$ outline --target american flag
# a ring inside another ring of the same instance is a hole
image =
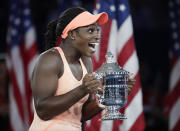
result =
[[[172,131],[179,131],[180,129],[180,35],[180,0],[170,0],[169,3],[170,13],[170,18],[171,36],[171,44],[172,46],[169,54],[170,56],[170,65],[171,63],[170,72],[169,91],[167,96],[166,97],[166,108],[165,112],[168,114],[169,118],[169,130]]]
[[[8,49],[8,54],[7,63],[10,76],[9,99],[10,103],[9,108],[10,114],[10,119],[11,129],[15,131],[27,131],[29,126],[32,121],[33,116],[32,107],[32,94],[30,84],[30,79],[33,67],[36,60],[37,52],[38,52],[37,47],[36,39],[35,30],[32,23],[28,0],[10,0],[10,11],[7,37]]]
[[[139,77],[139,69],[137,56],[134,41],[132,24],[132,20],[129,9],[127,0],[99,0],[99,1],[96,5],[96,12],[100,12],[104,11],[108,13],[110,19],[109,20],[106,24],[102,26],[101,31],[101,41],[100,46],[96,48],[96,53],[93,59],[94,67],[95,71],[105,60],[105,55],[107,51],[111,51],[114,55],[121,67],[122,67],[126,70],[134,74],[132,77],[136,80],[136,82],[132,92],[128,97],[128,101],[126,106],[124,110],[124,112],[128,118],[128,119],[124,120],[104,121],[101,122],[97,120],[100,118],[101,114],[99,114],[89,121],[86,124],[85,130],[88,131],[140,131],[144,130],[145,126],[142,101],[142,91],[140,82]]]

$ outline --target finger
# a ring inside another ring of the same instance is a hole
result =
[[[104,90],[102,88],[99,87],[97,88],[98,94],[103,94]]]
[[[106,78],[107,77],[103,76],[103,83],[102,84],[103,86],[106,85]]]
[[[128,90],[129,88],[132,89],[133,87],[133,85],[128,85]]]
[[[98,80],[93,76],[91,76],[87,75],[83,78],[83,82],[89,82],[87,81]]]
[[[132,87],[128,87],[127,92],[128,90],[128,96],[132,91]]]
[[[130,79],[126,82],[129,83],[135,83],[137,81],[134,79]]]
[[[98,102],[98,107],[103,108],[101,109],[105,109],[107,107],[105,105],[101,104]]]
[[[91,81],[88,81],[84,83],[86,85],[84,86],[89,86],[97,84],[99,84],[100,87],[102,85],[100,81],[95,79],[96,80],[92,79]]]
[[[133,76],[134,74],[135,73],[128,72],[129,76]]]
[[[96,94],[95,99],[97,104],[100,108],[105,109],[105,105],[104,105],[100,103],[97,95]]]
[[[88,89],[96,90],[96,91],[100,90],[104,90],[103,89],[99,87],[101,86],[97,83],[92,85],[87,86]]]
[[[87,88],[91,94],[92,93],[93,93],[97,91],[103,92],[103,91],[100,87],[99,89],[99,85],[97,84],[89,86]]]
[[[132,89],[128,89],[128,96],[132,91]]]
[[[135,82],[128,82],[127,85],[131,85],[134,86],[135,84]]]

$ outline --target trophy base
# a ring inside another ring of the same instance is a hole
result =
[[[120,112],[118,115],[114,115],[113,113],[113,115],[109,114],[108,116],[103,116],[105,117],[100,118],[100,121],[111,120],[118,120],[127,119],[127,118],[124,114],[120,114]]]

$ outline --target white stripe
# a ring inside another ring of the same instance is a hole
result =
[[[20,50],[18,46],[14,46],[11,50],[12,63],[12,67],[14,67],[15,76],[17,81],[18,89],[19,87],[20,93],[21,94],[23,101],[22,99],[23,104],[22,102],[24,113],[25,118],[24,125],[27,125],[28,127],[28,122],[29,120],[28,115],[28,111],[27,107],[28,108],[27,104],[28,104],[26,101],[25,86],[25,82],[24,69],[23,62],[21,61],[22,59],[20,54]]]
[[[12,63],[12,67],[14,68],[15,75],[17,82],[18,86],[20,90],[21,95],[24,96],[25,93],[24,88],[24,83],[25,85],[24,80],[25,82],[24,77],[24,69],[23,64],[21,60],[20,50],[18,46],[14,46],[11,50]]]
[[[124,65],[124,67],[123,68],[131,73],[133,73],[132,76],[133,77],[138,73],[139,69],[139,65],[136,52],[135,50],[133,53]]]
[[[112,21],[110,33],[108,45],[108,48],[107,46],[108,51],[110,51],[114,56],[114,60],[118,59],[117,58],[117,54],[116,51],[117,49],[116,48],[118,44],[117,38],[118,38],[117,22],[117,21],[113,19]]]
[[[106,121],[102,121],[101,124],[100,131],[112,131],[113,127],[113,120],[108,120]],[[105,110],[103,110],[102,114],[106,113],[105,112]]]
[[[122,49],[126,43],[133,34],[133,30],[131,16],[129,15],[120,28],[119,28],[117,40],[118,41],[117,45],[118,43],[117,48],[117,52],[121,52]]]
[[[37,61],[38,55],[35,55],[31,61],[29,62],[28,69],[28,78],[31,79],[32,74],[35,64]]]
[[[6,58],[6,61],[7,69],[10,71],[12,65],[11,62],[9,55],[9,53]]]
[[[36,40],[36,35],[34,27],[33,26],[26,32],[25,37],[25,49],[29,49]]]
[[[87,120],[89,121],[86,121],[87,127],[91,126],[91,120]]]
[[[172,130],[175,126],[177,123],[179,119],[180,121],[180,98],[179,98],[176,103],[176,105],[175,103],[170,113],[169,120],[169,129]]]
[[[180,59],[178,59],[171,72],[170,79],[170,91],[174,90],[172,89],[175,88],[176,85],[180,78],[180,72],[179,74],[180,68]]]
[[[140,89],[129,105],[127,109],[125,110],[125,114],[127,117],[127,119],[125,120],[123,120],[123,122],[120,126],[120,130],[122,131],[126,131],[130,130],[130,129],[135,122],[139,116],[143,111],[142,102],[142,93],[141,89]]]
[[[103,121],[101,122],[101,126],[100,131],[112,131],[113,127],[113,120],[108,120],[110,121]]]
[[[14,96],[12,87],[10,84],[9,88],[10,86],[9,91],[9,103],[10,101],[9,107],[10,111],[9,109],[10,115],[9,115],[10,117],[10,122],[14,131],[25,131],[24,128],[22,120],[18,111],[18,109]]]

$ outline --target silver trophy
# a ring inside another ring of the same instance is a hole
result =
[[[95,77],[100,80],[103,81],[105,78],[105,83],[104,92],[101,94],[96,93],[99,99],[98,99],[100,103],[101,104],[105,105],[105,113],[101,118],[100,120],[114,120],[127,119],[127,117],[119,112],[120,108],[124,107],[126,105],[127,101],[127,96],[128,96],[127,92],[127,88],[128,88],[126,83],[129,77],[129,72],[126,71],[120,67],[116,61],[115,62],[112,53],[108,52],[106,55],[106,62],[102,64],[100,68],[97,69],[94,73]]]

